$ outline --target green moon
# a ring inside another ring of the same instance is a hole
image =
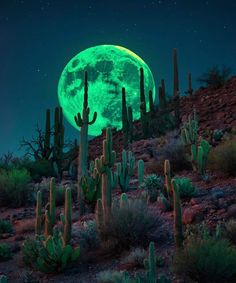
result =
[[[89,135],[96,136],[100,134],[102,129],[108,126],[114,127],[118,129],[122,127],[121,117],[122,107],[122,94],[121,96],[122,87],[126,87],[126,94],[127,106],[132,106],[134,120],[140,117],[139,107],[140,103],[140,82],[139,78],[140,68],[144,68],[145,88],[146,101],[148,106],[148,91],[151,89],[155,98],[155,85],[153,76],[147,64],[137,55],[124,47],[112,45],[101,45],[89,48],[79,53],[68,62],[61,75],[58,86],[58,98],[64,114],[69,123],[79,130],[73,118],[78,112],[82,113],[83,105],[84,83],[84,71],[87,70],[88,74],[88,105],[90,109],[90,120],[96,110],[98,115],[96,121],[93,125],[89,126]]]

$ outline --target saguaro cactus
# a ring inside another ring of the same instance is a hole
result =
[[[174,213],[174,234],[176,246],[177,249],[181,249],[183,246],[183,242],[184,236],[183,238],[182,221],[182,213],[180,200],[179,189],[177,184],[175,180],[173,178],[171,182],[172,184],[173,197]]]
[[[165,109],[166,107],[167,102],[166,101],[165,85],[164,79],[161,80],[161,85],[158,90],[159,97],[159,101],[160,109]]]
[[[172,196],[171,180],[171,177],[170,164],[169,160],[165,160],[164,163],[164,170],[165,182],[165,186],[166,188],[169,201],[170,201],[170,200]]]
[[[53,159],[57,167],[57,172],[60,177],[61,177],[62,171],[63,151],[64,143],[64,135],[63,116],[63,111],[61,107],[57,107],[55,108],[54,117],[54,142],[53,155]]]
[[[72,206],[71,189],[69,188],[67,188],[65,192],[65,200],[64,217],[64,222],[63,235],[64,245],[66,245],[70,243],[71,238],[72,220]]]
[[[149,253],[148,258],[144,260],[144,265],[147,272],[146,276],[148,280],[148,282],[152,283],[156,283],[157,281],[157,273],[156,262],[155,247],[154,242],[151,242],[149,245]]]
[[[84,98],[82,115],[81,117],[81,113],[78,113],[74,118],[77,125],[77,126],[81,128],[80,131],[80,138],[79,157],[78,176],[78,180],[80,184],[80,178],[83,176],[87,176],[88,174],[88,125],[91,125],[95,123],[97,116],[97,112],[94,112],[93,117],[91,121],[89,121],[90,108],[88,106],[88,76],[87,71],[85,71],[84,84]],[[82,214],[84,213],[84,209],[83,196],[82,188],[78,184],[78,197],[80,209],[80,213]]]
[[[124,86],[122,89],[122,123],[123,139],[123,147],[126,148],[128,144],[129,129],[128,116],[126,102],[126,94]]]
[[[56,208],[55,204],[56,198],[56,191],[55,178],[51,178],[50,183],[49,202],[46,207],[45,216],[45,235],[46,237],[53,234],[53,227],[55,223],[56,213]]]
[[[148,117],[146,109],[145,89],[144,84],[144,72],[143,68],[140,68],[140,109],[141,123],[142,133],[144,138],[146,138],[148,135],[149,128]]]
[[[140,185],[143,181],[144,179],[144,162],[142,159],[138,161],[138,179]]]
[[[192,78],[191,73],[188,73],[188,88],[186,92],[185,93],[190,95],[191,97],[193,93],[192,84]]]
[[[112,137],[111,128],[107,128],[106,131],[106,138],[103,142],[103,155],[95,160],[95,166],[97,170],[102,176],[102,202],[104,213],[105,218],[109,217],[111,211],[112,197],[112,189],[117,183],[117,176],[115,173],[113,177],[113,174],[112,169],[115,163],[116,155],[115,151],[112,150]]]
[[[36,217],[35,230],[35,234],[40,235],[42,231],[42,196],[41,191],[39,191],[37,192],[37,196],[36,213]]]
[[[122,153],[122,162],[117,163],[117,168],[118,182],[122,192],[126,192],[128,190],[129,186],[129,182],[131,177],[133,176],[134,172],[135,158],[131,151],[128,152],[128,158],[126,150],[123,150]]]
[[[173,89],[173,93],[175,105],[175,116],[177,125],[179,125],[180,121],[180,104],[179,99],[180,101],[179,81],[178,72],[177,53],[177,51],[175,48],[173,51],[173,71],[174,75],[173,84],[174,84]]]

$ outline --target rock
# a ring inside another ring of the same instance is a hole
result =
[[[195,210],[191,208],[188,208],[184,209],[182,217],[183,224],[185,224],[185,225],[193,223],[193,222],[196,217],[196,213],[197,214],[196,210]]]
[[[225,196],[225,193],[221,190],[223,189],[215,188],[211,190],[211,195],[213,199],[217,199],[221,198]]]

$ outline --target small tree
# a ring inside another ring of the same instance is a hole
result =
[[[214,66],[211,68],[201,76],[199,77],[197,81],[201,83],[204,83],[206,87],[208,87],[216,89],[222,87],[225,83],[227,79],[228,79],[232,72],[231,68],[227,66],[223,65],[221,68],[218,66]]]

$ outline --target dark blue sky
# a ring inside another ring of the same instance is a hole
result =
[[[60,74],[66,64],[72,57],[85,48],[100,44],[115,44],[123,46],[138,54],[149,66],[153,73],[157,85],[161,78],[165,78],[168,92],[172,93],[172,49],[176,47],[178,51],[180,86],[182,93],[186,88],[186,80],[187,72],[191,70],[194,80],[211,66],[225,64],[231,67],[235,74],[236,66],[236,0],[211,0],[207,1],[193,0],[132,1],[128,0],[113,1],[93,0],[66,0],[50,0],[46,1],[28,0],[21,1],[11,0],[0,0],[0,87],[1,102],[0,111],[0,154],[9,150],[16,152],[22,137],[30,138],[34,131],[36,123],[44,125],[45,108],[53,108],[58,104],[57,95],[57,85]],[[76,130],[66,123],[66,132],[68,137],[77,136]],[[197,86],[195,81],[193,86]]]

